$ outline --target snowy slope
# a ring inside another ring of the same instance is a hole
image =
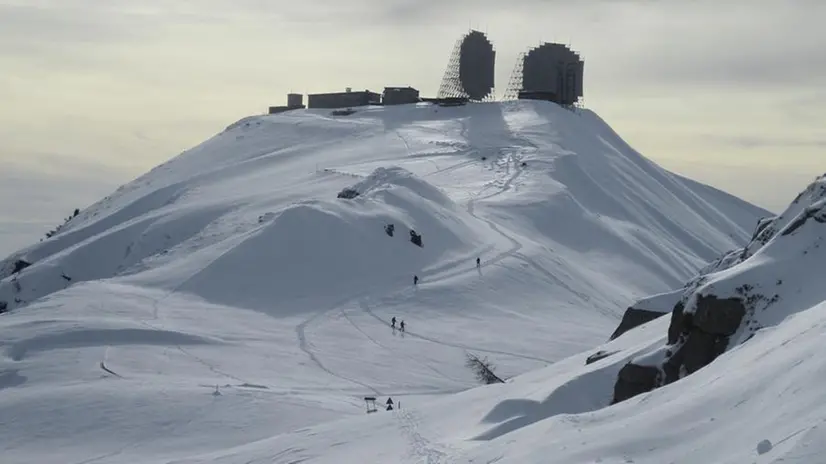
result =
[[[749,308],[727,351],[707,366],[675,382],[611,406],[616,376],[626,364],[652,358],[668,340],[669,318],[659,318],[593,350],[611,354],[586,366],[584,352],[506,383],[473,389],[426,404],[359,418],[319,425],[213,453],[205,453],[175,462],[188,463],[304,462],[313,464],[343,462],[516,463],[744,463],[821,463],[826,452],[824,437],[826,414],[820,387],[826,379],[826,363],[821,353],[826,334],[826,291],[818,284],[826,272],[824,245],[826,231],[826,176],[819,177],[784,213],[771,220],[775,231],[756,235],[739,262],[706,274],[685,304],[685,315],[692,311],[699,325],[698,298],[713,293],[719,297],[740,296]],[[753,297],[768,290],[777,292],[778,298]],[[742,295],[742,286],[748,286],[751,297]]]
[[[506,378],[552,363],[601,343],[613,330],[624,308],[640,297],[676,288],[712,259],[747,242],[758,219],[769,213],[720,192],[668,173],[635,152],[592,112],[573,113],[543,101],[442,108],[425,105],[364,109],[346,118],[311,110],[248,118],[144,175],[70,220],[56,237],[10,256],[1,266],[0,298],[13,312],[0,316],[0,339],[5,355],[0,361],[0,416],[16,418],[1,424],[3,462],[82,462],[161,462],[206,453],[218,453],[304,427],[362,413],[362,395],[389,396],[415,406],[475,386],[474,374],[463,367],[466,351],[488,356]],[[406,334],[391,331],[388,322],[393,315],[408,322]],[[460,402],[491,390],[486,387],[442,400]],[[422,234],[423,248],[409,242],[409,230]],[[360,193],[353,199],[335,198],[346,187]],[[614,378],[619,367],[612,363],[599,377]],[[614,343],[628,343],[638,336],[624,335]],[[32,265],[13,273],[20,259]],[[637,352],[657,344],[645,339]],[[385,225],[394,224],[394,236],[386,234]],[[565,373],[565,362],[549,367]]]

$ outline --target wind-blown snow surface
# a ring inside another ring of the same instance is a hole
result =
[[[334,462],[392,462],[449,456],[453,449],[479,444],[471,437],[492,438],[557,411],[558,402],[544,403],[554,373],[584,377],[562,392],[565,413],[598,408],[591,399],[577,400],[593,378],[610,379],[617,371],[616,359],[589,364],[587,374],[565,369],[583,360],[564,361],[504,385],[470,390],[427,409],[432,398],[473,388],[473,374],[463,367],[466,350],[491,358],[507,378],[571,356],[608,338],[624,308],[640,297],[676,288],[710,260],[747,242],[758,219],[768,213],[726,194],[668,173],[635,152],[592,112],[574,113],[542,101],[441,108],[425,105],[365,109],[340,119],[319,110],[248,118],[127,185],[70,221],[56,237],[12,256],[3,265],[0,297],[13,312],[0,316],[0,338],[5,356],[0,362],[0,444],[4,462],[165,462],[200,455],[223,456],[227,462],[297,462],[311,455]],[[362,395],[403,401],[398,415],[382,412],[336,424],[328,421],[363,414]],[[419,430],[416,409],[440,419],[439,429]],[[638,337],[639,330],[612,343],[640,342],[639,352],[657,342]],[[394,316],[407,322],[406,334],[391,332],[388,321]],[[335,198],[340,190],[355,186],[361,195],[351,200]],[[423,236],[421,249],[408,241],[411,228]],[[12,276],[13,264],[21,258],[33,264]],[[439,436],[447,448],[434,446],[422,432]],[[507,396],[515,398],[493,413],[490,408]],[[334,441],[308,444],[317,432]],[[392,238],[383,229],[390,222],[396,227]],[[517,425],[494,426],[512,419]]]

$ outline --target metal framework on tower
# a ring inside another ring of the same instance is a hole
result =
[[[452,52],[438,92],[438,98],[458,98],[467,97],[467,94],[463,90],[460,78],[460,62],[462,45],[464,38],[460,38],[456,42]]]
[[[477,102],[484,102],[495,101],[496,97],[494,83],[494,71],[495,51],[492,44],[482,32],[471,30],[456,41],[439,89],[438,98],[462,98]]]
[[[524,60],[527,53],[522,52],[518,55],[516,63],[511,73],[507,87],[503,96],[503,101],[510,101],[518,99],[519,92],[522,88],[523,82],[523,76]]]

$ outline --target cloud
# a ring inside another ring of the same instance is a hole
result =
[[[710,134],[704,137],[709,140],[716,143],[748,149],[789,148],[826,148],[826,138],[822,139],[796,139],[780,137],[747,135],[732,135]]]
[[[585,101],[606,116],[619,132],[657,157],[674,157],[708,150],[710,146],[733,151],[781,150],[813,156],[826,136],[819,122],[824,118],[822,82],[826,82],[825,30],[818,21],[826,15],[826,2],[815,0],[523,0],[301,0],[0,0],[0,69],[15,71],[0,74],[0,132],[5,148],[1,160],[25,158],[48,165],[38,153],[60,153],[65,160],[95,162],[135,175],[213,134],[232,121],[283,101],[287,91],[323,91],[347,86],[377,89],[384,85],[414,85],[426,95],[435,94],[455,40],[471,26],[487,31],[497,50],[497,91],[502,94],[518,53],[545,40],[569,43],[585,57]]]

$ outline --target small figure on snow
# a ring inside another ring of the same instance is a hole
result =
[[[414,280],[413,278],[414,285],[417,285],[419,280],[418,276],[416,275],[414,275]]]
[[[396,318],[394,315],[391,320],[391,325],[392,329],[396,330]]]
[[[402,320],[400,323],[400,330],[401,332],[405,332],[405,322]]]
[[[481,264],[480,258],[478,256],[476,259],[476,267],[479,268],[480,268]]]

